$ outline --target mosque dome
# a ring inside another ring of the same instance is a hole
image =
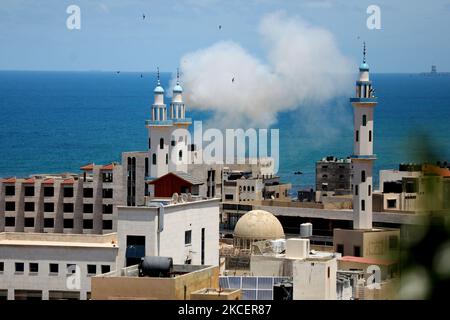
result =
[[[176,93],[182,93],[183,91],[182,87],[178,84],[173,88],[173,92]]]
[[[162,86],[159,84],[158,84],[156,88],[155,86],[154,93],[157,94],[164,94],[164,90]]]
[[[366,63],[362,63],[360,66],[360,71],[369,71],[369,65]]]
[[[240,218],[237,223],[234,230],[234,237],[239,239],[258,240],[270,240],[283,238],[285,237],[282,225],[279,221],[274,215],[269,212],[262,210],[252,210],[247,213]]]

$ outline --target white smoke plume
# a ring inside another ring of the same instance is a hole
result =
[[[180,64],[185,99],[190,108],[215,111],[215,119],[220,119],[220,123],[229,127],[271,126],[276,122],[278,112],[303,108],[307,117],[314,114],[314,109],[336,97],[350,94],[352,62],[340,52],[332,34],[324,29],[312,26],[298,17],[290,17],[281,11],[264,17],[261,22],[259,30],[267,53],[267,61],[262,61],[249,53],[240,45],[231,41],[222,41],[204,49],[189,53],[182,57]],[[313,120],[314,116],[303,121]]]

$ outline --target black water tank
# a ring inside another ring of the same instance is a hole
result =
[[[279,283],[275,283],[273,289],[273,300],[277,301],[284,300],[293,300],[293,286],[292,282],[284,281]]]
[[[173,270],[173,259],[170,257],[147,256],[142,258],[138,266],[139,270],[139,277],[169,277]]]

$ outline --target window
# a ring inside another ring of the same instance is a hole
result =
[[[182,161],[182,150],[180,150],[179,153],[179,161]]]
[[[167,153],[165,159],[166,160],[166,164],[168,164],[168,160],[169,158]]]
[[[64,219],[63,224],[64,228],[70,229],[73,228],[73,219]]]
[[[254,192],[255,191],[255,187],[253,185],[252,187],[252,191]]]
[[[192,231],[190,230],[186,231],[185,232],[185,245],[191,245],[191,241]]]
[[[16,262],[15,265],[15,272],[22,273],[24,272],[24,263],[20,262]]]
[[[197,149],[196,148],[195,144],[190,144],[189,146],[189,150],[192,152],[193,152]]]
[[[102,194],[104,199],[105,198],[113,198],[113,189],[103,189]]]
[[[35,203],[33,202],[25,202],[24,207],[24,211],[31,212],[33,212],[35,209]]]
[[[147,156],[145,159],[145,177],[148,177],[149,175],[149,160]]]
[[[330,278],[330,267],[328,267],[327,270],[327,277]]]
[[[355,135],[355,139],[357,143],[359,140],[359,130],[356,130]]]
[[[52,218],[44,218],[44,228],[53,228],[54,226],[54,219]]]
[[[361,257],[361,250],[360,246],[354,246],[354,256],[357,257]]]
[[[202,228],[201,231],[201,264],[204,265],[205,263],[205,228]]]
[[[15,202],[10,201],[6,201],[8,202],[5,202],[5,211],[15,211]]]
[[[364,115],[362,117],[362,125],[365,126],[366,126],[367,122],[367,117],[368,116]]]
[[[325,174],[323,175],[322,176],[323,179],[327,179],[328,176]]]
[[[83,197],[86,198],[93,198],[93,188],[84,188],[83,191]]]
[[[162,138],[160,138],[160,144],[159,142],[160,146],[160,149],[164,149],[164,139]]]
[[[157,164],[157,158],[156,154],[153,154],[152,157],[152,164],[155,165]]]
[[[14,227],[15,225],[15,217],[5,217],[5,227]]]
[[[113,182],[113,173],[111,172],[104,172],[102,175],[102,179],[104,183],[108,183]]]
[[[64,203],[63,206],[63,212],[66,213],[73,213],[74,209],[74,204],[72,203]]]
[[[25,187],[25,196],[34,196],[35,192],[34,191],[34,186],[27,186],[29,187]]]
[[[0,272],[3,272],[4,270],[4,262],[0,262]]]
[[[338,244],[337,247],[337,249],[336,249],[338,253],[342,253],[340,254],[344,255],[344,245],[342,244]]]
[[[111,269],[112,268],[108,265],[101,265],[101,272],[102,274],[109,273]]]
[[[93,213],[93,204],[83,204],[83,213]]]
[[[233,198],[233,194],[225,194],[225,199],[228,200],[233,200],[234,196]]]
[[[357,185],[355,185],[355,195],[358,195],[359,190],[359,186]]]
[[[246,186],[243,186],[243,191],[246,192],[247,190],[246,191]]]
[[[50,273],[57,274],[59,273],[59,265],[54,263],[50,263],[49,265],[49,269]]]
[[[373,131],[369,130],[369,142],[373,141],[372,140],[372,132]]]
[[[103,214],[112,214],[113,212],[113,205],[111,204],[104,204],[103,207]]]
[[[24,219],[24,226],[28,228],[33,228],[34,226],[34,218],[30,217],[28,217]]]
[[[387,207],[391,209],[395,209],[396,207],[396,199],[388,199],[387,202]]]
[[[73,197],[74,194],[73,189],[74,191],[73,187],[65,187],[63,188],[64,192],[63,193],[64,197]]]
[[[361,173],[361,181],[362,183],[366,182],[366,174],[365,170],[362,170]]]
[[[112,230],[112,220],[103,220],[103,229],[108,230]]]
[[[44,212],[54,212],[54,203],[44,203]]]
[[[149,137],[148,142],[148,149],[151,149],[151,140]]]
[[[54,187],[44,187],[44,197],[53,197],[54,195]]]
[[[29,263],[29,272],[32,273],[38,273],[39,269],[39,267],[38,263]]]
[[[176,145],[176,141],[174,140],[171,141],[171,146],[175,146]]]
[[[83,229],[93,229],[93,220],[91,219],[84,219],[83,222]]]
[[[398,237],[396,236],[389,236],[389,248],[390,250],[394,250],[398,248]]]
[[[95,275],[96,273],[97,268],[96,265],[94,265],[88,264],[87,267],[87,273],[90,275]]]
[[[14,196],[15,194],[15,186],[5,186],[5,195],[8,196]]]
[[[361,210],[364,211],[365,211],[365,200],[361,200]]]
[[[371,185],[369,185],[368,188],[368,196],[371,196]]]

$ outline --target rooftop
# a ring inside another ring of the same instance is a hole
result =
[[[54,233],[50,234],[46,233],[34,233],[12,232],[2,232],[0,235],[0,246],[5,246],[9,245],[18,246],[33,246],[78,247],[117,248],[117,234],[113,233],[101,235],[77,234],[62,234]]]

